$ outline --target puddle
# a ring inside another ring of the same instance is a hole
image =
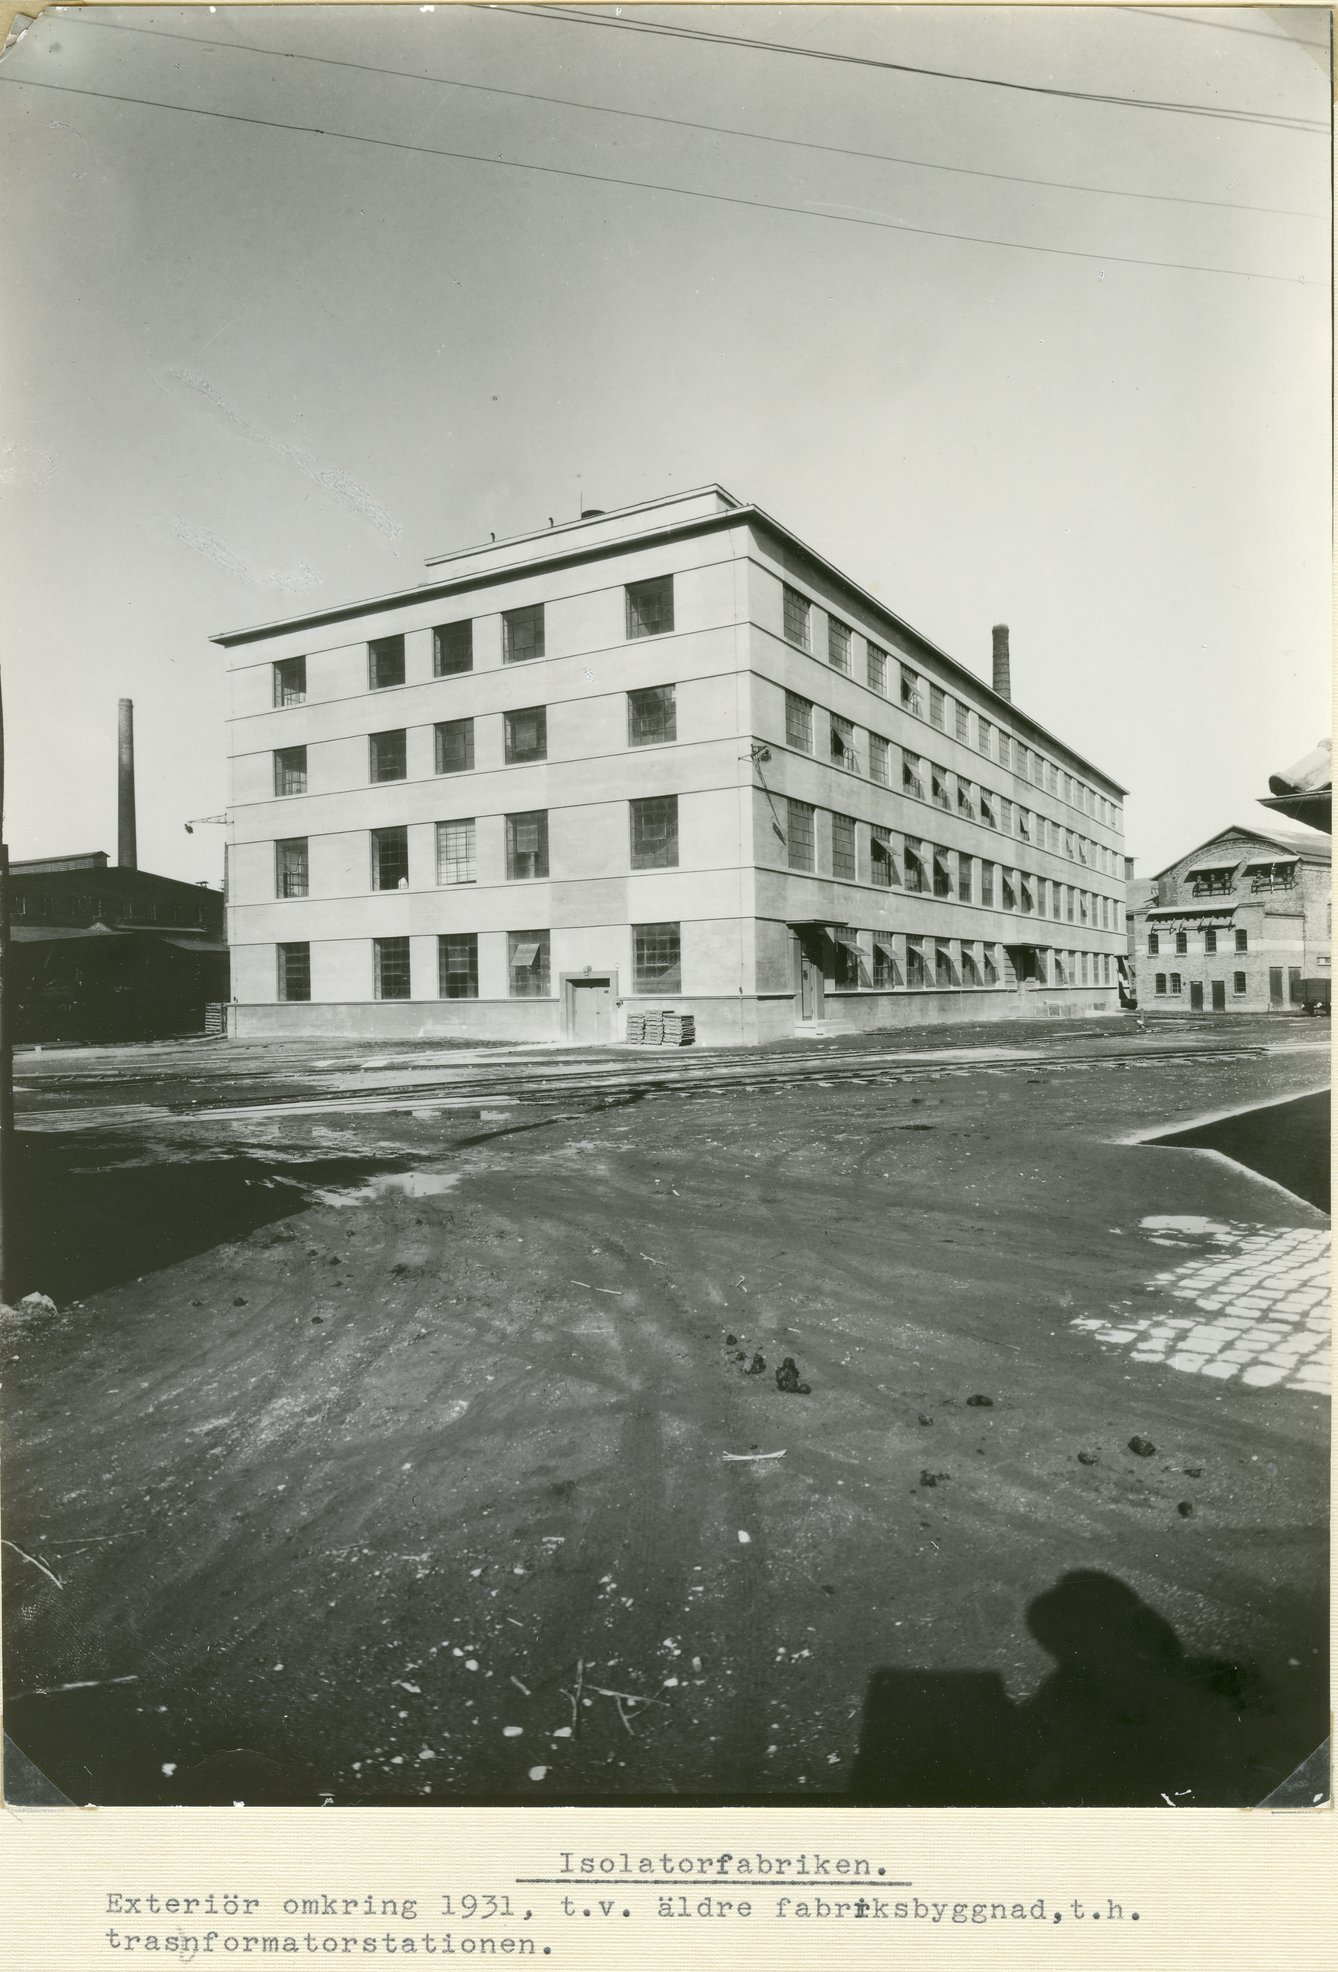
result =
[[[460,1173],[419,1168],[407,1171],[379,1173],[353,1187],[336,1189],[310,1189],[308,1194],[313,1200],[340,1208],[363,1205],[390,1196],[402,1196],[415,1199],[439,1196],[455,1188],[460,1180]]]

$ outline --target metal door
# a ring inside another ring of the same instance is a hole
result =
[[[818,940],[810,934],[800,933],[797,938],[798,986],[798,1013],[800,1021],[809,1022],[822,1017],[824,977]]]
[[[1283,991],[1283,970],[1279,967],[1271,967],[1269,971],[1269,1000],[1270,1010],[1280,1010],[1284,1004]]]
[[[1191,1011],[1202,1011],[1204,1007],[1204,996],[1203,983],[1199,981],[1190,981],[1190,1005]]]
[[[1211,1000],[1213,1012],[1224,1012],[1226,1008],[1226,989],[1224,980],[1213,980]]]
[[[612,987],[609,980],[571,981],[572,1002],[571,1039],[579,1045],[602,1045],[610,1042],[612,1027]]]

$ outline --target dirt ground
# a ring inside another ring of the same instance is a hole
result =
[[[1307,1021],[1198,1021],[1190,1025],[961,1030],[744,1052],[174,1047],[25,1054],[18,1061],[28,1206],[24,1284],[55,1300],[4,1318],[6,1731],[53,1788],[79,1802],[832,1800],[1225,1804],[1261,1801],[1327,1732],[1327,1374],[1319,1329],[1327,1214],[1220,1155],[1129,1140],[1324,1086],[1328,1035]],[[1326,1121],[1302,1107],[1275,1136],[1320,1139]]]

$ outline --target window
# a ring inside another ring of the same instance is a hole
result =
[[[308,838],[296,838],[276,842],[276,895],[282,898],[307,897],[309,892]]]
[[[999,827],[1001,832],[1007,835],[1012,833],[1013,821],[1013,805],[1010,799],[1001,796],[998,804],[999,812]]]
[[[473,670],[472,620],[463,620],[435,627],[433,631],[434,676],[439,677],[462,674]]]
[[[970,745],[970,716],[968,707],[958,701],[955,711],[955,729],[956,737],[963,745]]]
[[[406,936],[373,939],[374,968],[374,993],[377,1000],[408,1000],[411,996],[410,961],[410,939]]]
[[[633,925],[633,991],[638,994],[681,994],[681,926],[675,922]]]
[[[1180,995],[1182,988],[1181,979],[1181,975],[1175,971],[1170,974],[1170,991],[1172,995]]]
[[[1238,995],[1245,994],[1247,990],[1247,976],[1245,972],[1235,971],[1233,975],[1233,992]]]
[[[1215,955],[1217,951],[1217,933],[1215,928],[1206,928],[1204,934],[1204,947],[1205,955]]]
[[[1196,898],[1205,896],[1228,895],[1234,887],[1234,869],[1222,869],[1202,872],[1194,875],[1191,880],[1191,894]]]
[[[1089,978],[1089,954],[1085,951],[1079,955],[1080,981],[1081,985],[1087,985],[1091,982]]]
[[[957,984],[953,966],[950,946],[947,941],[937,940],[935,944],[935,985],[940,988],[948,988]]]
[[[546,811],[530,811],[506,816],[506,871],[508,880],[524,880],[545,878],[549,875],[548,816]]]
[[[1039,754],[1033,751],[1030,760],[1030,776],[1032,783],[1039,787],[1044,787],[1045,769],[1045,762]]]
[[[959,854],[957,859],[958,869],[958,897],[963,902],[971,902],[973,893],[972,874],[972,857],[968,854]]]
[[[273,691],[273,705],[278,708],[305,703],[307,690],[306,675],[306,657],[300,656],[273,663],[272,669]]]
[[[1155,976],[1155,994],[1158,996],[1164,996],[1167,991],[1167,975],[1162,972],[1158,972]]]
[[[834,879],[852,882],[857,880],[855,818],[835,812],[832,817],[832,872]]]
[[[503,663],[515,663],[542,658],[545,654],[545,625],[543,604],[536,604],[503,612]]]
[[[925,869],[920,848],[907,841],[904,848],[905,876],[905,887],[909,892],[924,893],[928,887]]]
[[[925,988],[928,984],[928,979],[922,938],[915,936],[908,936],[906,940],[907,984],[909,988]]]
[[[895,988],[899,982],[894,948],[891,939],[875,935],[873,946],[872,973],[872,984],[875,989]]]
[[[785,638],[800,648],[806,650],[810,648],[810,629],[811,607],[807,599],[789,585],[783,585],[783,625]]]
[[[992,828],[997,828],[998,824],[996,816],[995,797],[990,790],[982,788],[980,792],[980,819],[983,823]]]
[[[546,707],[540,706],[504,713],[504,757],[507,765],[546,760]]]
[[[834,939],[833,985],[837,991],[853,991],[859,989],[862,954],[858,941],[858,936],[853,930],[843,929],[836,932]]]
[[[1147,955],[1152,956],[1159,956],[1159,933],[1155,931],[1149,931],[1147,937]]]
[[[933,852],[933,895],[940,897],[949,897],[953,894],[949,853],[945,849],[935,848]]]
[[[951,802],[949,794],[947,773],[944,769],[931,763],[931,788],[932,798],[935,803],[946,810],[950,810]]]
[[[673,575],[666,575],[627,585],[625,590],[626,608],[626,636],[630,640],[671,633],[674,627]]]
[[[369,778],[374,783],[406,779],[406,733],[404,729],[373,734],[369,736]]]
[[[959,813],[969,819],[974,819],[974,809],[972,800],[970,783],[966,781],[959,776],[957,782],[957,808]]]
[[[550,993],[550,933],[546,930],[508,932],[508,970],[510,996],[515,997],[548,997]]]
[[[437,884],[442,885],[473,883],[476,879],[476,827],[474,818],[437,823],[436,831]]]
[[[998,732],[998,758],[1000,765],[1006,769],[1011,769],[1012,755],[1012,744],[1011,735],[1001,729]]]
[[[1064,887],[1057,881],[1052,883],[1052,905],[1051,914],[1057,921],[1063,919]]]
[[[1078,835],[1077,839],[1078,861],[1085,866],[1089,864],[1089,844],[1086,838]]]
[[[830,666],[845,675],[851,675],[852,667],[851,644],[851,629],[836,617],[828,616],[828,659]]]
[[[275,751],[273,756],[274,774],[274,791],[276,796],[286,796],[306,793],[308,784],[307,771],[307,750],[304,745]]]
[[[980,970],[976,957],[973,942],[963,940],[961,944],[961,982],[964,987],[979,987],[982,982]]]
[[[792,870],[811,871],[815,870],[814,807],[810,804],[789,797],[787,804],[788,865]]]
[[[1016,817],[1017,835],[1023,842],[1032,843],[1032,817],[1028,811],[1019,806],[1016,810]]]
[[[912,753],[904,752],[902,764],[902,791],[919,799],[924,799],[923,783],[921,777],[922,762]]]
[[[1066,828],[1063,832],[1063,854],[1070,860],[1076,860],[1075,838],[1072,830]]]
[[[900,671],[901,691],[901,703],[903,708],[917,717],[921,716],[920,678],[911,670],[903,664]]]
[[[885,697],[887,693],[888,653],[870,641],[866,645],[866,673],[868,686],[877,693]]]
[[[303,942],[277,945],[277,991],[279,1000],[285,1002],[309,1002],[311,997],[310,944]]]
[[[1079,893],[1079,922],[1085,925],[1089,923],[1090,917],[1090,893],[1082,889]]]
[[[1075,921],[1076,899],[1076,889],[1072,886],[1065,886],[1065,920],[1071,923]]]
[[[870,833],[870,880],[874,887],[891,888],[896,880],[895,859],[890,831],[874,824]]]
[[[1235,951],[1242,954],[1248,950],[1248,931],[1244,928],[1235,928]]]
[[[1176,931],[1174,941],[1176,954],[1179,955],[1188,953],[1188,935],[1186,931]]]
[[[945,726],[945,695],[943,689],[931,683],[929,690],[930,724],[942,731]]]
[[[405,641],[402,634],[370,640],[368,647],[369,688],[377,691],[405,683]]]
[[[472,770],[475,764],[474,739],[474,722],[471,718],[436,723],[435,730],[435,773],[446,774]]]
[[[857,762],[854,745],[854,729],[851,720],[832,714],[830,718],[830,752],[832,763],[851,771],[857,771]]]
[[[982,946],[984,982],[988,986],[998,985],[999,981],[999,972],[996,947],[991,943],[987,943]]]
[[[1033,912],[1035,907],[1033,889],[1033,879],[1028,873],[1020,872],[1021,906],[1024,914],[1029,914]]]
[[[981,753],[986,756],[990,756],[992,727],[991,722],[982,715],[978,715],[978,746]],[[988,947],[986,949],[988,958]]]
[[[673,684],[631,691],[627,694],[628,714],[628,745],[634,747],[676,741],[676,692]]]
[[[678,796],[670,795],[633,800],[630,804],[630,856],[632,869],[676,868],[679,862],[678,817]]]
[[[789,746],[805,753],[811,753],[813,749],[812,732],[813,703],[787,690],[785,696],[786,720],[786,741]]]
[[[478,995],[478,942],[476,933],[455,933],[438,936],[438,995],[444,999],[476,999]]]
[[[407,828],[400,826],[371,831],[372,862],[372,889],[380,891],[408,888],[408,857]]]
[[[1044,918],[1047,914],[1047,900],[1049,887],[1046,879],[1042,878],[1035,879],[1036,905],[1037,914]]]
[[[891,786],[890,753],[889,742],[881,736],[871,731],[869,735],[869,767],[871,780],[882,786]]]
[[[1051,795],[1057,796],[1059,792],[1060,776],[1059,770],[1056,764],[1050,763],[1047,769],[1047,778],[1046,783],[1048,791]]]
[[[981,865],[981,894],[980,901],[983,906],[993,907],[995,900],[995,867],[992,862],[984,861]]]
[[[1001,870],[1001,905],[1004,910],[1011,911],[1016,908],[1016,894],[1012,872],[1008,870]]]

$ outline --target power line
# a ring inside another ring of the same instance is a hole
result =
[[[557,24],[605,28],[695,41],[887,71],[917,75],[1004,90],[1107,105],[1236,121],[1256,126],[1328,133],[1329,123],[1319,120],[1160,99],[1133,97],[973,75],[907,63],[726,34],[682,26],[570,11],[548,6],[538,9],[510,3],[499,6],[480,0],[468,0],[471,5],[502,18],[527,17]]]
[[[302,62],[573,109],[597,115],[618,117],[733,137],[768,144],[983,179],[1143,201],[1173,203],[1278,216],[1323,217],[1300,209],[1262,207],[1238,202],[1135,191],[962,167],[909,157],[879,153],[617,107],[591,104],[551,95],[288,50],[278,50],[211,37],[186,35],[94,18],[89,9],[72,16],[75,26],[120,32],[280,60]]]
[[[760,211],[797,216],[811,220],[979,244],[1054,257],[1075,258],[1110,265],[1134,265],[1301,286],[1306,285],[1305,277],[1273,274],[1197,263],[1184,263],[1016,241],[805,207],[800,207],[550,165],[546,165],[345,132],[238,113],[175,104],[0,73],[0,84],[38,89],[251,126],[525,172],[617,186]]]
[[[1122,7],[1120,11],[1135,17],[1144,15],[1177,23],[1181,25],[1206,28],[1221,32],[1229,32],[1320,50],[1328,50],[1328,41],[1316,41],[1288,33],[1275,33],[1266,29],[1252,28],[1216,20],[1197,19],[1187,15],[1151,7]]]

